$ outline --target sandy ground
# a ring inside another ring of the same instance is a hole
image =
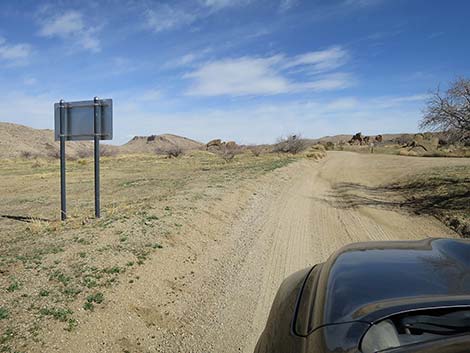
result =
[[[431,236],[451,237],[457,235],[433,218],[412,214],[371,203],[350,208],[341,202],[345,190],[338,190],[338,185],[352,185],[375,186],[406,176],[412,165],[415,170],[461,161],[366,155],[336,151],[320,162],[303,160],[244,184],[242,188],[228,192],[223,198],[198,214],[191,223],[184,226],[185,240],[176,247],[162,249],[161,253],[136,271],[139,282],[132,285],[122,283],[113,289],[105,306],[91,315],[71,333],[52,327],[45,337],[47,347],[37,347],[39,351],[72,352],[252,352],[257,339],[263,328],[272,301],[279,285],[286,276],[307,266],[323,261],[334,251],[343,245],[357,241],[403,239],[418,239]]]

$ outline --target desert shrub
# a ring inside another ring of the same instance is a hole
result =
[[[29,151],[22,151],[20,154],[21,158],[28,159],[32,159],[36,157],[36,156],[33,152]]]
[[[32,167],[33,168],[42,168],[46,166],[47,164],[47,162],[41,159],[37,159],[33,162]]]
[[[173,146],[161,148],[157,148],[155,151],[156,154],[164,155],[168,157],[169,158],[176,158],[183,154],[184,151],[183,150],[180,146],[175,145]]]
[[[105,157],[112,157],[117,155],[118,154],[118,150],[117,149],[107,145],[101,145],[100,148],[100,156]]]
[[[335,144],[333,142],[329,141],[327,142],[326,142],[325,146],[324,146],[326,150],[334,150],[335,148]]]
[[[237,155],[241,153],[242,151],[241,147],[234,143],[232,144],[223,144],[215,153],[218,155],[227,162],[228,162],[232,161],[235,157]]]
[[[261,146],[253,145],[252,146],[248,146],[247,148],[254,156],[259,157],[262,152],[262,148]]]
[[[83,146],[77,150],[77,157],[81,159],[86,158],[92,157],[93,155],[93,150],[90,148]]]
[[[316,144],[311,146],[310,145],[310,150],[314,150],[318,151],[325,152],[326,150],[325,146],[321,144]]]
[[[297,154],[303,151],[307,148],[307,142],[302,138],[300,134],[298,135],[291,135],[285,138],[283,137],[279,138],[273,148],[273,152],[282,153],[288,153]]]
[[[60,153],[59,149],[57,149],[53,148],[55,149],[49,149],[46,154],[47,157],[53,159],[59,159],[60,157]]]

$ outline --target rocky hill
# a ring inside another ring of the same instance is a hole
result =
[[[54,157],[58,156],[59,150],[59,142],[54,141],[54,135],[53,130],[45,129],[36,129],[22,125],[4,122],[0,122],[0,158],[33,157]],[[68,157],[76,157],[80,154],[91,154],[92,148],[92,143],[86,142],[74,142],[67,144],[66,151]]]
[[[153,153],[158,150],[166,150],[177,147],[184,151],[194,150],[202,148],[204,144],[188,138],[171,134],[161,134],[163,135],[140,136],[136,136],[121,147],[121,151],[125,153]]]
[[[337,144],[343,142],[347,142],[351,140],[354,135],[341,134],[343,135],[326,136],[316,139],[308,140],[314,143],[326,143],[331,142]],[[385,143],[389,142],[400,143],[402,142],[405,143],[413,139],[414,134],[402,133],[396,134],[382,134],[382,141]],[[371,136],[375,139],[375,134]]]

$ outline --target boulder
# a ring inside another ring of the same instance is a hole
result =
[[[353,136],[349,142],[349,144],[353,145],[354,144],[358,144],[362,145],[363,143],[363,139],[364,139],[361,132],[358,132]]]
[[[238,146],[236,142],[234,141],[227,141],[225,145],[226,149],[234,149],[238,148]]]
[[[206,145],[206,147],[210,147],[214,146],[217,147],[222,145],[222,140],[220,139],[216,139],[209,141]]]

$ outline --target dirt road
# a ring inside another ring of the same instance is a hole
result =
[[[252,352],[256,341],[264,325],[272,301],[278,287],[286,276],[305,267],[325,260],[333,251],[350,242],[371,240],[416,239],[432,236],[451,237],[457,235],[433,218],[415,215],[391,207],[393,200],[383,200],[380,194],[366,195],[363,190],[394,180],[417,170],[462,161],[366,155],[340,152],[330,154],[321,162],[301,161],[246,184],[238,190],[233,190],[199,214],[191,224],[186,226],[184,243],[169,249],[162,249],[162,254],[138,270],[137,275],[141,280],[131,286],[124,283],[114,290],[106,307],[93,315],[65,340],[51,333],[47,341],[54,343],[49,346],[51,351],[160,352]],[[349,201],[351,195],[365,202],[352,205]]]

